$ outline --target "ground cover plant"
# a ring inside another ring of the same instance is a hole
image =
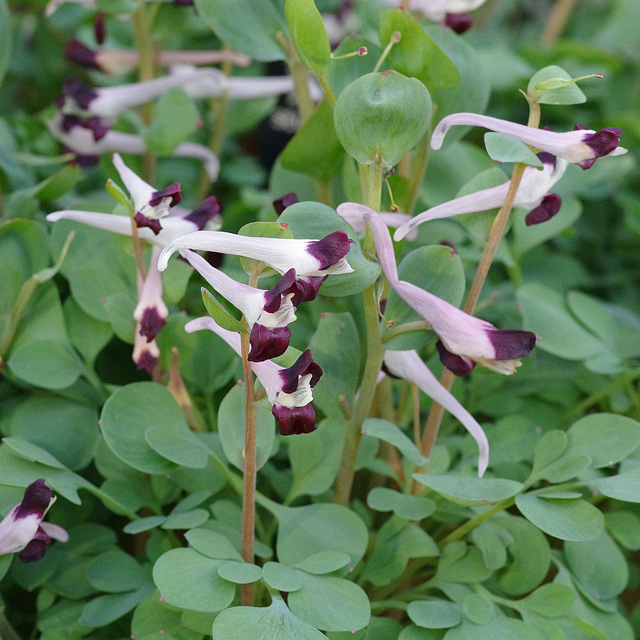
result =
[[[0,637],[59,639],[300,640],[355,638],[361,640],[631,640],[640,633],[638,594],[640,579],[640,185],[636,163],[640,124],[640,50],[637,0],[316,0],[0,0],[0,506]]]

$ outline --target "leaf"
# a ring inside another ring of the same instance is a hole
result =
[[[84,607],[78,621],[83,625],[91,627],[102,627],[107,625],[124,616],[135,607],[138,603],[155,590],[155,585],[149,580],[136,591],[114,594],[102,595],[89,601]]]
[[[468,506],[479,505],[497,502],[517,495],[523,488],[522,484],[513,480],[488,478],[464,477],[449,475],[433,476],[415,473],[411,476],[425,486],[457,504]]]
[[[529,494],[523,494],[516,497],[516,506],[529,521],[546,533],[554,537],[570,541],[582,541],[596,538],[602,531],[604,520],[602,512],[584,500],[578,498],[562,499],[547,499]]]
[[[203,287],[201,290],[202,299],[207,312],[221,328],[238,333],[243,333],[247,331],[245,327],[240,322],[224,309],[223,305],[219,302],[213,294]]]
[[[289,566],[275,562],[267,562],[263,567],[263,577],[266,583],[274,589],[287,592],[295,591],[301,587],[302,583],[299,572]]]
[[[219,567],[227,561],[211,559],[191,549],[179,548],[166,552],[156,561],[153,571],[153,578],[160,591],[162,596],[167,603],[184,609],[202,612],[217,612],[227,608],[232,602],[235,595],[235,585],[221,578],[218,573]]]
[[[346,156],[343,148],[335,132],[333,120],[333,108],[326,98],[318,106],[310,117],[287,144],[280,157],[280,161],[283,168],[305,174],[317,179],[329,180],[336,176],[341,170]]]
[[[12,22],[6,0],[0,0],[0,85],[2,84],[8,65],[12,46],[11,29]]]
[[[375,418],[371,418],[364,421],[362,428],[363,434],[369,436],[385,441],[397,448],[410,462],[416,466],[424,465],[428,460],[420,452],[415,445],[397,426],[390,422],[385,420]]]
[[[235,0],[231,4],[225,0],[195,0],[194,4],[197,12],[204,22],[210,26],[219,38],[233,49],[243,52],[256,60],[266,62],[285,59],[285,54],[277,38],[277,33],[286,31],[286,24],[283,15],[272,0],[265,0],[257,3],[252,0]],[[251,37],[246,36],[250,33]]]
[[[586,102],[586,97],[576,84],[574,79],[561,67],[555,65],[551,65],[542,69],[533,75],[529,82],[527,89],[527,93],[535,98],[535,101],[539,104],[546,104],[565,105],[578,104]]]
[[[479,594],[470,594],[463,600],[463,611],[465,616],[472,622],[478,624],[487,624],[493,617],[495,613],[492,602],[485,597]]]
[[[577,595],[573,589],[564,585],[551,583],[547,584],[541,586],[524,598],[519,601],[519,603],[534,612],[547,617],[557,617],[565,615],[568,613],[577,597]]]
[[[246,584],[258,581],[262,576],[261,568],[256,565],[244,562],[230,561],[221,565],[218,569],[218,573],[223,579],[236,584]]]
[[[489,132],[484,135],[485,146],[488,154],[493,161],[504,163],[521,163],[530,166],[542,168],[542,162],[533,151],[523,143],[505,134]]]
[[[436,510],[436,503],[430,499],[419,496],[411,495],[406,495],[385,487],[376,487],[370,491],[367,497],[367,503],[369,507],[378,511],[392,511],[399,517],[408,520],[421,520],[431,515]]]
[[[232,387],[220,404],[218,415],[218,430],[222,447],[225,455],[229,461],[241,470],[244,468],[245,429],[246,413],[246,398],[244,386],[236,386]],[[266,402],[259,402],[255,404],[257,409],[256,430],[256,465],[258,469],[266,463],[272,453],[275,436],[275,419],[271,412],[271,406]]]
[[[300,562],[296,564],[296,568],[300,569],[312,574],[317,575],[334,572],[344,567],[351,562],[349,555],[341,551],[323,551],[306,558]]]
[[[114,550],[102,554],[96,557],[87,568],[87,579],[97,590],[116,593],[136,590],[149,580],[149,577],[142,567],[131,555],[119,550]]]
[[[213,637],[223,640],[274,640],[322,640],[326,636],[316,629],[293,614],[279,597],[274,597],[272,604],[268,607],[233,607],[221,612],[215,619],[213,627]]]
[[[591,457],[591,467],[596,468],[610,466],[622,460],[632,453],[640,443],[640,423],[628,417],[609,413],[600,413],[586,416],[574,423],[567,432],[570,452],[575,455],[582,454]]]
[[[285,16],[293,44],[303,64],[310,70],[322,77],[326,74],[331,58],[331,49],[322,18],[313,0],[286,0],[285,7]]]
[[[189,543],[195,550],[204,555],[211,558],[225,560],[234,560],[241,561],[242,557],[225,536],[219,532],[204,528],[199,529],[195,528],[185,533],[185,537]]]
[[[164,458],[184,467],[201,469],[207,466],[209,459],[209,451],[192,431],[172,431],[159,427],[151,427],[145,431],[145,437],[151,448]]]
[[[391,39],[394,32],[401,33],[401,39],[392,46],[388,56],[388,60],[394,69],[406,76],[417,78],[432,92],[441,89],[455,87],[460,81],[458,71],[453,63],[442,50],[417,22],[409,11],[397,9],[391,9],[381,14],[379,31],[380,41],[384,47]]]
[[[433,598],[425,601],[415,601],[410,603],[407,609],[407,613],[409,617],[416,625],[426,628],[435,629],[450,628],[460,623],[462,619],[462,612],[460,607],[452,602],[440,599]]]

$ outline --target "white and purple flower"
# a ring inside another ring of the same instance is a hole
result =
[[[623,133],[620,128],[609,127],[596,131],[576,126],[576,130],[562,133],[532,127],[488,116],[471,113],[456,113],[444,117],[434,129],[431,140],[432,149],[437,150],[441,148],[445,135],[452,125],[480,126],[496,132],[505,134],[533,147],[586,169],[590,168],[599,157],[622,155],[628,151],[619,145],[619,136]]]
[[[512,206],[528,211],[525,221],[527,225],[538,224],[549,219],[559,211],[561,204],[561,197],[549,191],[563,175],[568,165],[566,160],[542,152],[537,155],[543,164],[542,170],[529,166],[525,168]],[[399,241],[423,223],[431,220],[445,218],[463,214],[488,210],[499,207],[504,203],[510,185],[508,181],[500,185],[463,196],[436,206],[416,215],[407,222],[398,227],[394,235],[394,240]]]
[[[294,365],[288,368],[284,368],[269,360],[251,363],[252,369],[260,381],[272,406],[272,412],[278,423],[280,435],[289,435],[309,433],[317,428],[315,412],[311,403],[313,399],[312,390],[322,375],[322,371],[319,365],[313,361],[310,350],[306,350],[300,356]],[[192,320],[185,325],[185,330],[189,333],[199,330],[208,329],[220,336],[239,356],[241,352],[241,340],[239,334],[223,329],[210,317],[206,316]]]
[[[68,534],[65,529],[57,525],[42,521],[55,499],[42,478],[32,483],[26,488],[22,502],[15,506],[0,523],[0,555],[18,552],[20,560],[24,562],[33,562],[41,559],[50,545],[53,538],[64,542],[68,541]]]
[[[346,203],[339,206],[352,208],[354,212],[359,210],[371,228],[380,264],[391,286],[401,298],[429,323],[440,339],[437,347],[443,364],[457,375],[468,375],[477,363],[499,373],[512,374],[521,363],[519,359],[528,356],[537,342],[537,337],[532,332],[519,330],[500,330],[488,322],[469,315],[451,304],[411,283],[399,279],[392,240],[389,231],[378,213],[363,205],[352,203]]]

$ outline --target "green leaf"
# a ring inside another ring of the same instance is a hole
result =
[[[209,451],[192,431],[170,431],[160,427],[150,427],[145,433],[145,438],[153,450],[164,458],[184,467],[201,469],[207,466],[209,459]]]
[[[349,406],[353,406],[360,372],[360,342],[357,328],[352,314],[346,313],[324,313],[319,320],[317,328],[311,339],[309,347],[314,355],[314,360],[321,366],[323,374],[313,391],[314,403],[327,415],[342,420],[344,413],[342,398]]]
[[[424,465],[428,461],[420,452],[415,445],[397,426],[390,422],[385,420],[375,418],[371,418],[364,421],[362,428],[363,435],[373,437],[386,442],[392,445],[396,448],[412,463],[416,466]]]
[[[493,572],[484,565],[482,555],[476,547],[468,547],[464,542],[456,542],[446,546],[442,551],[442,555],[439,562],[436,575],[434,579],[436,583],[451,583],[472,584],[487,580]]]
[[[301,587],[302,583],[299,572],[289,566],[275,562],[267,562],[263,567],[263,577],[266,583],[274,589],[287,592],[295,591]]]
[[[347,58],[337,59],[330,65],[328,72],[329,81],[335,95],[339,95],[344,88],[356,79],[373,71],[382,51],[378,45],[367,39],[356,34],[350,34],[342,41],[334,51],[334,58],[359,51],[364,46],[367,50],[367,55],[353,55]]]
[[[295,48],[301,60],[306,67],[320,76],[325,76],[331,57],[331,49],[322,18],[313,0],[286,0],[285,7],[285,15],[290,34]]]
[[[169,391],[161,386],[151,382],[139,382],[130,384],[117,390],[105,403],[101,416],[101,431],[109,448],[126,464],[145,473],[158,474],[171,473],[177,465],[158,454],[150,446],[145,435],[149,428],[180,434],[189,431],[182,411]]]
[[[262,576],[261,568],[256,565],[244,562],[230,561],[221,565],[218,569],[218,574],[224,579],[230,582],[238,584],[246,584],[258,581]]]
[[[323,551],[308,557],[296,564],[296,568],[300,569],[315,575],[330,573],[338,570],[350,563],[350,559],[349,555],[341,551]]]
[[[204,555],[211,558],[225,560],[234,560],[241,561],[242,557],[225,536],[221,533],[204,528],[199,529],[193,529],[185,533],[185,537],[189,543],[195,550]]]
[[[565,542],[564,551],[568,566],[575,578],[577,584],[582,592],[595,602],[605,601],[618,596],[626,588],[629,578],[629,568],[626,559],[620,550],[604,530],[599,536],[593,539],[580,542]]]
[[[56,469],[63,470],[67,468],[60,461],[43,448],[21,437],[5,437],[2,441],[5,445],[25,459],[45,465]]]
[[[416,78],[426,85],[430,91],[454,87],[459,84],[460,78],[455,65],[416,21],[409,11],[397,9],[391,9],[381,14],[379,31],[380,41],[384,47],[391,39],[394,32],[401,33],[401,39],[392,46],[388,56],[388,61],[395,70],[407,76]]]
[[[421,520],[431,515],[436,510],[436,503],[430,499],[419,496],[403,494],[386,487],[376,487],[370,491],[367,497],[367,503],[370,508],[379,511],[392,511],[399,517],[408,520]]]
[[[478,624],[486,624],[494,617],[495,611],[492,602],[485,597],[479,594],[470,594],[463,600],[463,611],[465,616],[472,622]]]
[[[11,31],[11,16],[10,16],[6,0],[0,0],[0,85],[2,84],[8,65],[12,46]]]
[[[337,99],[334,111],[334,122],[336,133],[345,150],[361,164],[371,164],[380,156],[385,165],[394,166],[422,137],[430,124],[432,109],[431,98],[427,89],[421,82],[413,78],[408,78],[394,71],[371,73],[359,78],[346,87]]]
[[[7,362],[7,366],[13,374],[22,380],[34,386],[57,390],[66,388],[72,385],[84,371],[81,361],[69,345],[51,340],[33,340],[25,343],[13,350]]]
[[[220,404],[218,416],[218,430],[222,447],[225,455],[229,461],[241,470],[244,468],[245,429],[246,415],[246,396],[244,386],[236,386],[232,387]],[[256,463],[258,470],[266,463],[272,453],[275,437],[275,419],[271,412],[271,407],[268,402],[257,402],[256,406],[257,411],[256,427]]]
[[[407,609],[407,613],[410,619],[418,626],[433,629],[440,629],[453,627],[461,622],[462,618],[462,613],[459,606],[449,601],[438,599],[432,599],[423,601],[415,601],[410,603]]]
[[[570,452],[575,455],[582,454],[591,457],[591,464],[593,468],[598,468],[610,466],[622,460],[632,453],[640,443],[640,423],[628,417],[609,413],[600,413],[586,416],[574,423],[567,432]]]
[[[321,180],[330,180],[341,171],[345,158],[344,150],[335,132],[333,120],[333,109],[326,97],[314,111],[312,115],[287,144],[280,157],[282,167],[289,170],[299,172]]]
[[[586,102],[586,97],[575,83],[579,78],[573,79],[565,70],[555,64],[544,68],[533,75],[529,82],[527,89],[527,94],[533,97],[538,104],[548,104],[563,105],[580,104]]]
[[[507,479],[464,477],[449,475],[431,476],[427,474],[416,473],[411,476],[425,486],[455,503],[467,506],[472,506],[493,503],[515,496],[523,489],[523,484]]]
[[[65,166],[34,187],[34,195],[39,199],[43,201],[48,202],[58,199],[73,188],[84,179],[84,171],[79,165],[73,164]]]
[[[361,629],[368,624],[370,617],[370,604],[366,593],[355,583],[335,577],[311,575],[299,570],[301,581],[301,588],[288,594],[288,606],[293,613],[313,626],[328,631],[348,631]]]
[[[380,272],[380,267],[363,256],[357,236],[351,227],[332,208],[317,202],[298,202],[286,208],[279,220],[281,224],[286,224],[297,238],[320,239],[337,230],[345,231],[353,242],[347,255],[348,264],[354,269],[354,273],[330,275],[320,288],[320,294],[326,296],[345,296],[360,292],[375,282]]]
[[[513,618],[501,617],[494,617],[486,624],[480,626],[468,621],[464,621],[459,625],[449,630],[446,635],[446,640],[516,640],[540,640],[540,637],[534,629],[528,627],[524,622]]]
[[[160,156],[170,156],[180,144],[186,140],[197,128],[200,116],[192,100],[182,89],[175,87],[166,91],[153,105],[151,125],[142,130],[142,136],[150,152]]]
[[[219,326],[229,331],[240,333],[244,333],[248,330],[235,318],[225,310],[222,304],[204,287],[201,290],[202,299],[207,312],[215,321]]]
[[[488,154],[493,161],[504,163],[521,163],[530,166],[542,168],[543,164],[536,154],[523,143],[505,134],[489,132],[484,135],[485,146]]]
[[[159,601],[157,597],[151,596],[139,603],[135,610],[131,624],[131,634],[137,638],[146,638],[157,637],[174,638],[178,640],[201,640],[202,636],[191,630],[191,626],[182,620],[184,612],[170,607]],[[211,622],[208,622],[206,633],[209,634],[211,630]]]
[[[280,562],[293,566],[321,551],[341,551],[349,555],[353,565],[360,561],[365,552],[368,538],[367,528],[356,513],[339,505],[327,503],[321,503],[291,508],[269,503],[264,505],[278,518],[277,555]]]
[[[127,524],[123,529],[124,532],[128,534],[133,535],[156,528],[165,522],[167,518],[164,516],[151,516],[149,517],[141,518]]]
[[[551,536],[570,541],[582,541],[596,538],[602,531],[604,520],[602,512],[584,500],[578,498],[564,499],[547,499],[529,494],[524,494],[516,497],[516,506],[530,522]]]
[[[636,551],[640,549],[640,517],[634,513],[627,511],[613,511],[605,514],[605,519],[606,527],[609,532],[621,546],[630,551]]]
[[[219,38],[233,49],[243,52],[258,61],[266,62],[285,59],[285,54],[277,38],[277,34],[286,30],[285,19],[276,2],[269,0],[258,2],[251,0],[234,0],[233,4],[224,0],[195,0],[196,11],[205,23],[210,26]],[[250,33],[251,37],[246,36]]]
[[[154,581],[160,590],[162,596],[167,603],[184,609],[202,612],[217,612],[227,608],[234,600],[236,586],[219,576],[218,570],[226,561],[211,559],[191,549],[179,548],[167,552],[160,557],[154,565],[153,574]]]
[[[337,475],[339,469],[341,452],[344,444],[345,431],[341,422],[330,419],[325,419],[318,425],[318,429],[302,438],[295,438],[287,440],[289,458],[293,475],[293,479],[289,494],[291,500],[302,495],[317,495],[323,493],[331,487]],[[317,404],[317,396],[314,388],[314,399]],[[317,357],[317,352],[313,350],[314,356]]]
[[[172,512],[161,525],[161,528],[167,530],[177,530],[192,529],[203,525],[210,517],[210,513],[207,509],[194,509],[183,512]]]
[[[150,581],[142,585],[138,590],[124,593],[103,595],[97,597],[91,600],[85,605],[79,618],[79,622],[83,625],[91,627],[100,627],[105,626],[124,616],[135,607],[138,603],[155,590],[155,585]]]
[[[87,579],[97,590],[116,593],[136,590],[149,580],[149,577],[140,564],[131,555],[119,550],[114,550],[102,554],[95,558],[87,568]]]
[[[571,608],[577,596],[574,590],[564,585],[551,583],[547,584],[541,586],[524,598],[519,601],[520,604],[537,613],[546,617],[559,617],[567,614]]]
[[[275,640],[320,640],[327,637],[315,628],[294,615],[287,607],[281,598],[274,597],[272,604],[268,607],[233,607],[225,610],[216,617],[213,627],[213,637],[228,640]]]
[[[108,179],[105,187],[107,192],[116,202],[124,207],[127,211],[133,209],[133,204],[130,198],[118,184],[113,181],[114,180]]]

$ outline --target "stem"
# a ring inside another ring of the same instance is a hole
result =
[[[473,313],[494,257],[505,230],[525,167],[522,163],[515,163],[509,187],[504,203],[498,212],[489,232],[486,243],[465,303],[464,311],[469,314]],[[430,457],[444,413],[444,408],[434,401],[426,422],[422,440],[422,452],[426,459]],[[538,128],[540,119],[540,106],[535,100],[529,99],[530,112],[527,126]],[[445,368],[440,381],[443,387],[450,391],[456,376],[449,370]],[[428,464],[420,472],[427,472]],[[414,484],[414,492],[418,485]]]
[[[20,636],[17,633],[6,617],[4,607],[0,607],[0,637],[4,640],[21,640]]]
[[[256,433],[257,411],[253,373],[248,358],[250,347],[248,331],[241,334],[242,362],[245,384],[246,402],[245,437],[243,481],[242,527],[241,553],[245,562],[254,564],[255,520],[256,478],[257,473],[256,462]],[[241,605],[246,606],[254,606],[254,583],[249,583],[241,586]],[[253,274],[250,278],[250,285],[255,286],[258,278]]]
[[[545,29],[541,37],[541,42],[543,46],[549,47],[553,45],[560,36],[569,18],[573,11],[575,4],[575,0],[557,0],[550,14],[546,24]]]
[[[427,168],[429,156],[429,144],[431,131],[427,130],[422,138],[417,145],[413,161],[412,174],[407,188],[407,192],[405,196],[403,211],[407,213],[411,213],[415,206],[419,196],[419,190],[421,185]]]
[[[362,435],[362,424],[369,415],[385,350],[382,344],[378,302],[376,294],[376,283],[367,288],[363,293],[366,333],[366,342],[368,349],[363,376],[360,387],[360,394],[356,403],[352,417],[346,425],[346,437],[333,500],[336,504],[348,505],[355,472],[356,459]],[[379,210],[382,190],[382,178],[383,172],[382,161],[379,156],[371,165],[361,166],[361,178],[364,189],[363,198],[366,204],[377,211]],[[364,241],[364,252],[373,255],[375,250],[371,232],[368,228]]]

